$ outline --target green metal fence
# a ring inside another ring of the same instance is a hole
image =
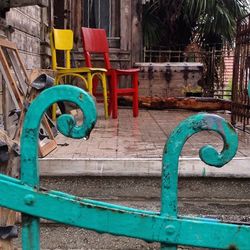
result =
[[[42,116],[48,107],[59,101],[68,101],[77,104],[84,114],[84,122],[79,126],[71,115],[64,114],[59,117],[57,123],[59,131],[66,136],[78,139],[89,135],[95,124],[97,116],[94,101],[86,92],[76,87],[64,85],[50,88],[41,93],[31,104],[27,111],[21,137],[21,180],[16,179],[0,174],[0,206],[22,212],[22,250],[40,250],[40,218],[48,219],[53,221],[104,233],[141,239],[150,242],[160,242],[162,250],[174,250],[180,245],[221,249],[238,249],[245,250],[250,249],[250,226],[242,224],[232,224],[206,218],[186,217],[178,215],[178,163],[179,157],[186,140],[194,134],[204,130],[211,130],[217,132],[222,138],[224,142],[223,150],[219,152],[211,146],[207,145],[200,149],[200,158],[207,164],[217,168],[221,167],[232,159],[237,151],[238,139],[236,132],[230,124],[222,118],[216,115],[201,113],[190,117],[183,121],[174,129],[166,143],[163,153],[162,167],[161,200],[161,209],[157,212],[138,209],[83,198],[60,192],[41,188],[39,179],[38,148],[37,149],[39,127]]]

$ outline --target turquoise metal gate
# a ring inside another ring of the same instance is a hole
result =
[[[70,115],[61,115],[58,120],[58,129],[62,134],[75,138],[81,138],[89,135],[96,122],[96,110],[92,98],[85,92],[78,88],[64,85],[50,88],[40,94],[31,104],[26,115],[21,140],[21,179],[19,180],[0,174],[0,206],[22,212],[22,249],[27,250],[40,250],[40,240],[39,231],[40,217],[61,223],[105,233],[142,239],[148,242],[160,242],[163,249],[176,249],[178,245],[182,245],[223,249],[250,249],[250,226],[240,224],[229,224],[214,220],[203,218],[179,217],[177,209],[178,161],[182,148],[187,139],[194,134],[203,130],[212,130],[220,134],[224,142],[224,149],[219,153],[211,146],[204,146],[200,151],[200,158],[206,163],[212,166],[221,167],[233,158],[237,150],[238,138],[233,128],[223,119],[217,115],[201,114],[191,116],[175,128],[165,146],[163,154],[162,175],[161,211],[157,212],[141,210],[82,198],[56,191],[44,191],[39,184],[39,168],[37,158],[37,145],[39,125],[43,114],[49,106],[58,101],[69,101],[78,105],[84,114],[84,122],[79,127]]]

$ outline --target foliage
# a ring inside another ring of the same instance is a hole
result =
[[[152,1],[148,2],[143,6],[142,17],[143,40],[143,42],[144,46],[149,47],[153,46],[158,44],[160,40],[160,36],[162,25],[162,23],[157,13],[159,13],[159,7],[160,9],[159,1]]]
[[[174,1],[170,0],[150,0],[143,6],[142,21],[144,46],[149,47],[163,46],[172,49],[181,49],[183,48],[192,41],[198,41],[203,47],[207,44],[221,44],[225,42],[232,44],[235,33],[237,19],[241,17],[247,13],[248,4],[247,0],[178,0]],[[175,47],[178,43],[178,48]]]
[[[196,24],[192,27],[197,40],[202,44],[221,43],[225,41],[232,44],[236,29],[236,20],[246,14],[248,5],[246,0],[188,0],[184,1],[185,9],[189,11],[186,13],[191,20]]]
[[[192,86],[191,84],[187,84],[189,85],[183,87],[183,93],[185,94],[189,92],[190,93],[202,93],[203,90],[201,86],[196,86],[198,85]]]

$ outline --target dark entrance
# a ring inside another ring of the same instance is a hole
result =
[[[66,13],[64,8],[65,4],[64,5],[64,0],[54,0],[54,7],[53,5],[54,13],[54,27],[57,28],[62,29],[66,28],[64,26],[64,20],[67,15],[67,13]]]

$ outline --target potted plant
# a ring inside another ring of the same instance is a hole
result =
[[[201,87],[196,85],[197,86],[191,86],[193,85],[189,84],[188,85],[184,87],[183,91],[185,96],[188,97],[202,97],[203,92]]]

